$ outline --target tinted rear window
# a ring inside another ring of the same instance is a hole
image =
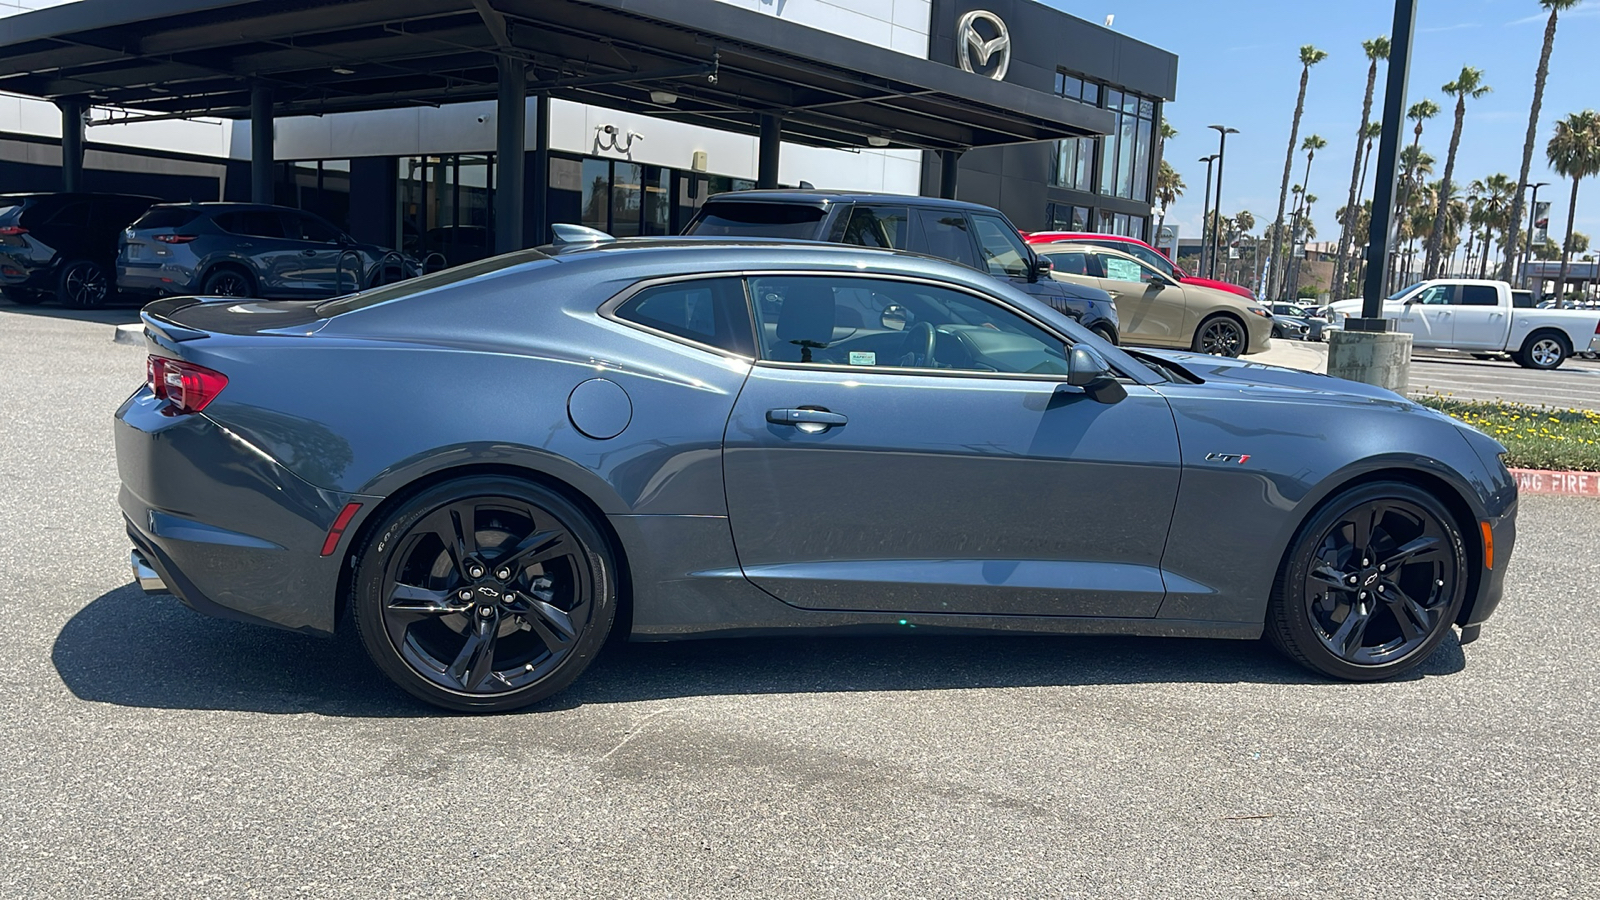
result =
[[[1513,307],[1521,309],[1530,309],[1535,308],[1535,303],[1533,295],[1531,291],[1521,290],[1512,290]]]
[[[1499,302],[1497,289],[1487,285],[1464,285],[1461,289],[1461,304],[1476,306],[1497,306]]]
[[[134,223],[132,227],[142,229],[178,228],[188,224],[196,218],[199,214],[198,210],[175,208],[157,208],[148,211]]]
[[[708,203],[686,230],[686,234],[701,236],[735,236],[798,239],[816,239],[819,225],[827,212],[823,209],[806,205],[742,202]]]

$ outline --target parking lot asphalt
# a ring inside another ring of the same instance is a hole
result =
[[[1555,371],[1529,370],[1505,360],[1478,360],[1466,355],[1441,353],[1414,355],[1410,378],[1410,393],[1414,396],[1441,394],[1464,400],[1488,400],[1499,399],[1519,403],[1567,408],[1600,409],[1600,361],[1572,358]]]
[[[111,411],[142,378],[143,353],[112,342],[106,324],[0,313],[0,395],[7,399],[0,439],[0,671],[8,691],[0,717],[0,897],[1226,897],[1583,897],[1600,885],[1600,794],[1596,794],[1600,567],[1592,547],[1600,504],[1583,499],[1525,498],[1507,600],[1474,645],[1450,640],[1410,678],[1351,686],[1319,680],[1254,642],[1085,638],[764,639],[614,647],[565,695],[523,714],[463,718],[420,705],[380,678],[349,634],[330,641],[203,618],[165,597],[147,598],[129,585],[110,438]]]

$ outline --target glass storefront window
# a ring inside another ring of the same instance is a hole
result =
[[[1056,93],[1066,99],[1102,107],[1114,113],[1117,122],[1108,138],[1059,142],[1056,154],[1056,164],[1050,178],[1055,186],[1146,202],[1151,202],[1154,143],[1154,124],[1159,113],[1157,101],[1139,95],[1087,81],[1059,70],[1055,79]]]
[[[580,224],[610,233],[609,215],[611,206],[610,196],[611,182],[611,161],[603,159],[584,159],[581,164],[581,186],[582,192]]]
[[[484,154],[447,154],[434,156],[403,158],[399,163],[400,249],[419,259],[438,254],[451,266],[490,256],[493,249],[492,229],[493,156]]]

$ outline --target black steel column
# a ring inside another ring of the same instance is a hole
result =
[[[57,104],[62,116],[62,190],[69,192],[81,191],[84,156],[84,127],[83,116],[86,106],[82,100],[58,100]]]
[[[532,202],[533,233],[528,236],[532,245],[541,245],[549,241],[548,185],[549,177],[549,126],[551,98],[548,94],[538,95],[535,113],[535,128],[532,173],[532,183],[527,186]]]
[[[1355,331],[1388,331],[1394,329],[1395,322],[1381,318],[1385,284],[1391,263],[1390,251],[1393,243],[1395,190],[1399,173],[1398,159],[1403,125],[1409,74],[1409,55],[1412,45],[1417,0],[1396,0],[1387,75],[1382,126],[1371,215],[1366,274],[1364,279],[1362,319],[1348,319],[1345,328]]]
[[[959,162],[962,152],[957,150],[940,150],[940,197],[946,199],[956,199],[959,175]]]
[[[782,118],[775,115],[762,115],[760,121],[757,188],[769,189],[778,187],[778,176],[782,127]]]
[[[524,161],[527,83],[526,65],[520,60],[502,56],[498,58],[498,89],[496,113],[496,171],[494,200],[495,252],[504,253],[523,248],[523,224],[525,177]]]
[[[252,86],[250,100],[251,144],[251,202],[269,204],[275,202],[273,109],[272,93],[270,88],[258,84]]]

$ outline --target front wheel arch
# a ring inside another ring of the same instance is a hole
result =
[[[1386,481],[1408,483],[1431,494],[1449,510],[1457,527],[1461,531],[1467,555],[1467,575],[1466,596],[1456,620],[1458,626],[1469,622],[1481,586],[1483,557],[1483,546],[1478,524],[1479,518],[1472,505],[1458,487],[1438,475],[1416,469],[1386,467],[1372,469],[1323,486],[1312,502],[1305,505],[1305,510],[1280,547],[1280,562],[1274,577],[1275,585],[1290,562],[1289,557],[1306,525],[1331,501],[1349,491],[1369,483]],[[1267,612],[1264,606],[1264,626]]]
[[[430,472],[398,488],[369,509],[364,509],[358,524],[346,539],[336,590],[335,633],[347,620],[348,609],[356,586],[353,579],[357,554],[366,544],[371,532],[387,520],[393,511],[412,497],[441,483],[477,476],[504,476],[530,482],[558,493],[588,515],[608,545],[616,564],[617,606],[613,627],[614,638],[625,639],[631,633],[633,606],[633,585],[628,557],[624,544],[600,505],[582,491],[567,482],[543,472],[517,466],[488,464],[459,466]]]

